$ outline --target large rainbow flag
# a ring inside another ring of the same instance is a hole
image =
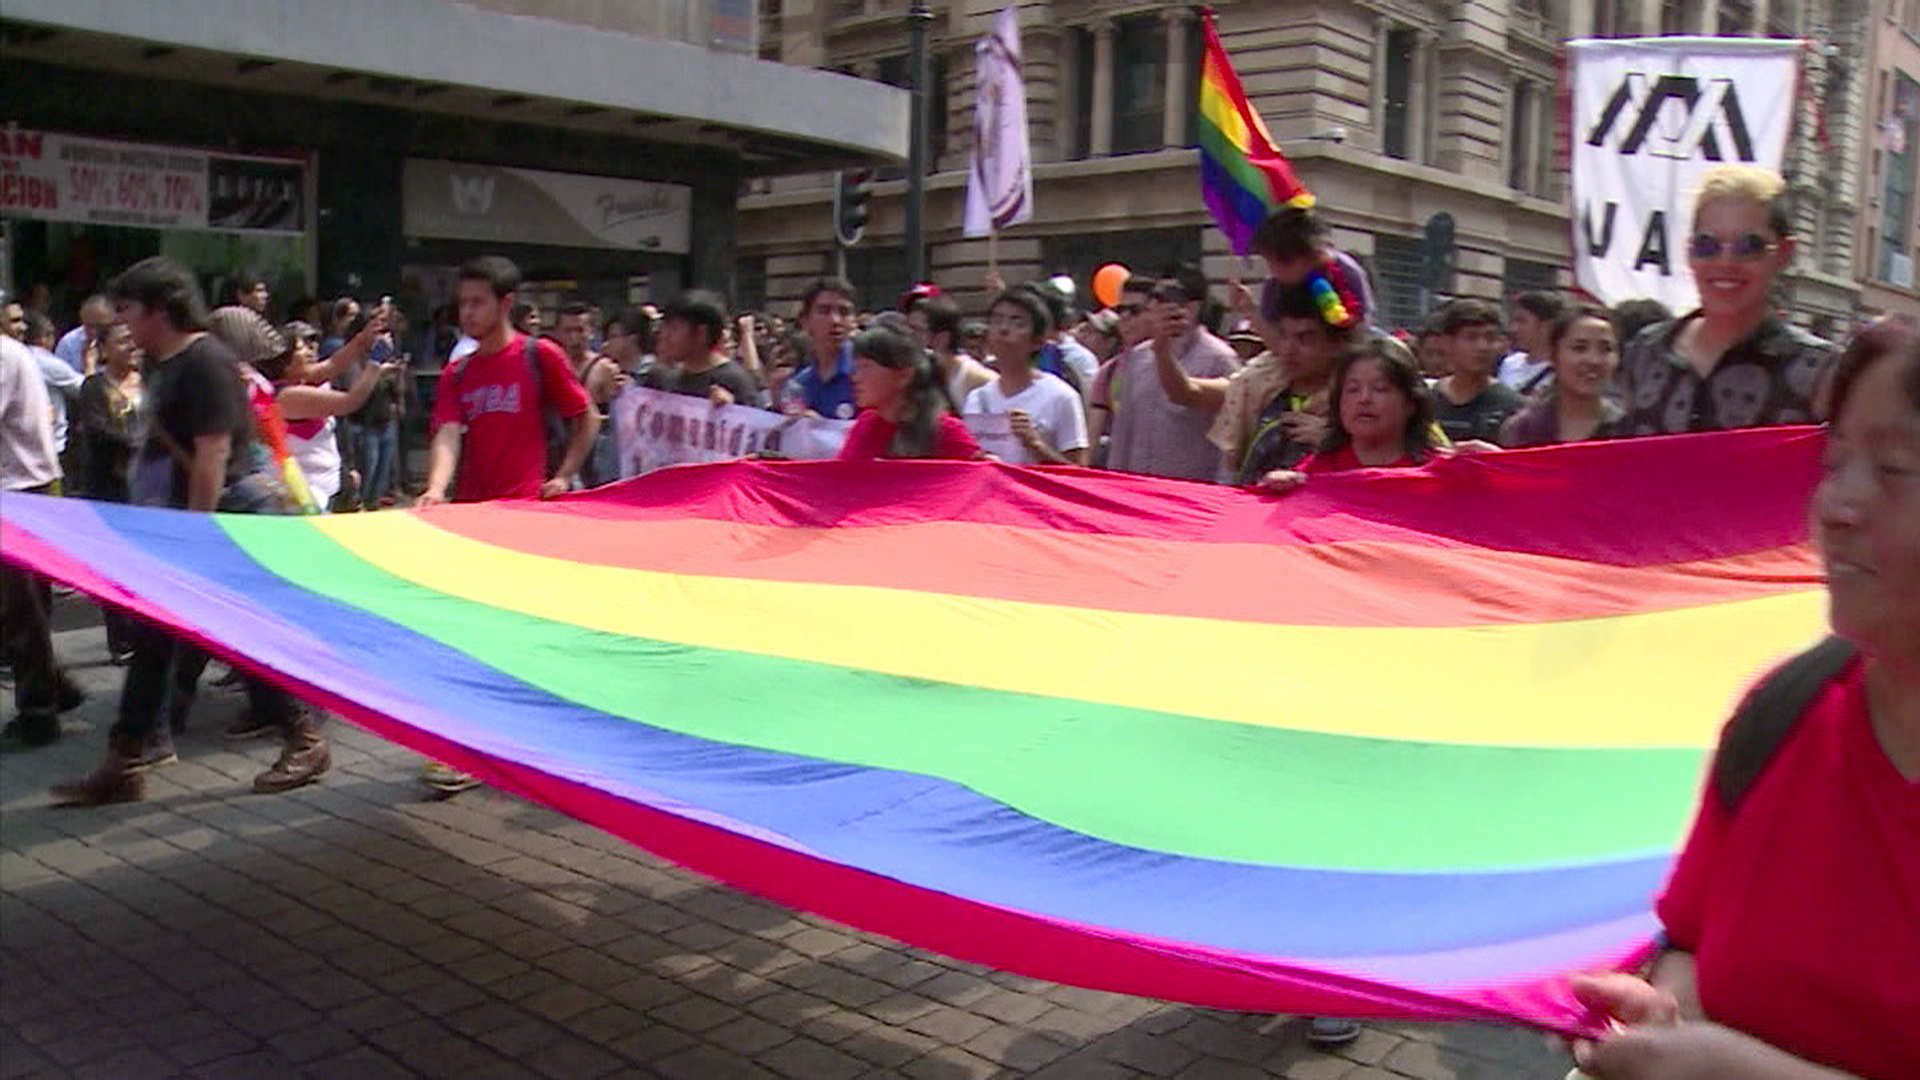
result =
[[[1584,1022],[1561,976],[1636,955],[1655,928],[1649,909],[1693,806],[1705,752],[1738,693],[1761,669],[1821,634],[1824,602],[1804,526],[1820,435],[1780,429],[1458,457],[1417,470],[1318,476],[1290,497],[1115,474],[945,462],[690,465],[566,499],[324,517],[222,517],[8,494],[0,520],[5,556],[158,620],[379,732],[735,885],[927,948],[1037,977],[1223,1008],[1428,1019],[1509,1017],[1572,1031]]]
[[[1211,10],[1203,17],[1204,51],[1198,104],[1201,177],[1204,200],[1237,255],[1245,255],[1260,224],[1284,206],[1312,207],[1316,199],[1295,176],[1292,168],[1247,97],[1216,30]]]

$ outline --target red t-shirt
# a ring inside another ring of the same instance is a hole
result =
[[[535,496],[546,477],[547,460],[544,406],[566,420],[581,416],[590,407],[588,397],[559,344],[543,339],[537,341],[538,386],[524,356],[524,337],[514,334],[505,348],[490,354],[475,353],[442,371],[432,415],[433,428],[451,421],[465,426],[453,499],[464,502]]]
[[[1656,908],[1673,946],[1696,954],[1700,999],[1708,1017],[1802,1058],[1876,1080],[1920,1078],[1920,785],[1901,776],[1872,731],[1859,663],[1819,698],[1731,817],[1709,789],[1666,893]]]
[[[1367,467],[1359,459],[1351,444],[1328,453],[1315,453],[1303,460],[1298,467],[1299,472],[1310,474],[1341,471]],[[1384,465],[1370,467],[1385,468],[1415,467],[1419,464],[1411,456],[1403,455],[1397,459]]]
[[[870,409],[861,412],[855,421],[839,456],[839,460],[872,460],[892,457],[889,450],[899,426]],[[958,417],[943,413],[937,418],[933,446],[927,458],[973,460],[980,457],[981,449],[971,432]]]

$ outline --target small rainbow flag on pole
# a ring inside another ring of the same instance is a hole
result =
[[[1299,181],[1257,112],[1253,109],[1217,33],[1211,10],[1204,19],[1205,49],[1199,99],[1202,196],[1237,255],[1247,254],[1254,233],[1268,216],[1286,206],[1311,207],[1314,197]]]

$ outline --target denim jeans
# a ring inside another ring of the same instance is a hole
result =
[[[198,684],[210,658],[196,647],[171,635],[170,630],[136,616],[132,621],[133,654],[129,662],[116,721],[111,732],[115,736],[144,741],[159,728],[183,721],[197,694]],[[287,729],[301,712],[301,704],[281,688],[249,673],[243,677],[249,711],[263,721]]]
[[[381,498],[387,494],[394,478],[393,471],[398,465],[399,435],[397,422],[391,421],[380,427],[362,427],[360,437],[360,457],[362,476],[360,495],[362,508],[370,510],[379,508]]]

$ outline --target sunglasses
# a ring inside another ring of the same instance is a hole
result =
[[[1689,242],[1689,255],[1695,259],[1708,260],[1717,258],[1725,254],[1737,260],[1746,261],[1759,258],[1779,247],[1779,241],[1769,239],[1757,233],[1749,232],[1730,238],[1724,238],[1711,233],[1702,232],[1694,235]]]

